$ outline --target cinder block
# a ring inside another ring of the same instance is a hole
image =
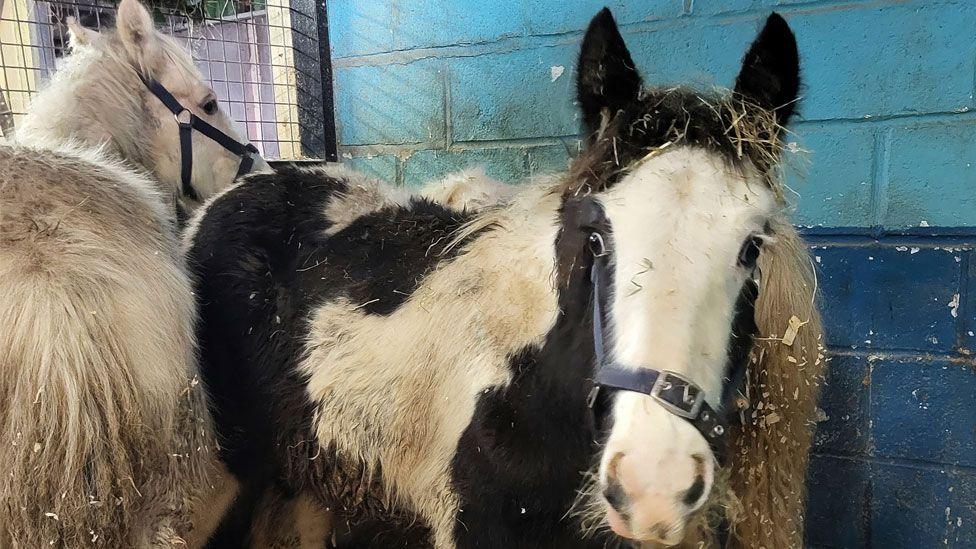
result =
[[[527,49],[508,53],[488,54],[473,57],[452,59],[450,63],[450,76],[453,134],[455,141],[473,141],[575,135],[580,131],[575,100],[574,70],[577,47],[561,46],[559,47]]]
[[[840,227],[864,227],[873,225],[875,220],[875,206],[872,194],[872,168],[874,156],[874,130],[865,126],[852,124],[840,126],[805,125],[797,128],[795,134],[787,136],[787,147],[796,149],[801,152],[787,154],[786,169],[787,183],[800,197],[788,192],[788,198],[796,202],[797,206],[793,219],[794,223],[801,225]]]
[[[857,459],[848,459],[814,455],[811,459],[808,475],[808,500],[806,520],[806,536],[808,544],[815,546],[853,548],[866,546],[869,528],[871,494],[870,487],[870,468],[868,463]]]
[[[554,174],[564,172],[568,169],[571,159],[571,155],[575,155],[575,147],[568,142],[564,145],[557,145],[533,147],[528,149],[528,167],[530,175],[549,174]]]
[[[806,85],[801,111],[807,119],[855,118],[902,113],[944,112],[973,107],[973,60],[976,55],[976,41],[960,39],[976,28],[976,2],[963,2],[948,4],[916,1],[912,2],[862,6],[852,4],[841,9],[812,9],[805,13],[787,14],[787,19],[797,35]]]
[[[442,74],[442,64],[438,61],[422,60],[404,65],[338,67],[335,71],[336,116],[339,128],[339,144],[344,145],[420,143],[444,143],[445,122]]]
[[[970,119],[957,122],[898,127],[893,129],[890,146],[888,180],[889,204],[883,224],[888,227],[918,226],[923,223],[936,227],[976,226],[976,120]]]
[[[329,34],[332,56],[337,58],[391,51],[393,47],[393,4],[388,0],[331,0],[325,4],[328,10]]]
[[[382,180],[392,184],[396,178],[396,172],[397,158],[392,155],[378,155],[368,156],[342,157],[342,163],[368,176]]]
[[[481,149],[457,151],[431,150],[415,152],[405,160],[403,168],[404,184],[408,186],[420,186],[427,182],[464,169],[483,165],[488,175],[506,183],[516,183],[527,175],[525,165],[525,152],[520,149]]]
[[[919,460],[976,467],[976,371],[969,365],[944,362],[926,362],[920,361],[884,361],[876,363],[873,367],[871,416],[875,452],[878,457]]]
[[[508,36],[520,35],[524,33],[523,3],[518,0],[493,0],[489,2],[472,3],[458,0],[432,1],[427,0],[397,0],[394,37],[397,50],[404,50],[422,47],[456,45],[484,42]],[[532,10],[538,9],[533,5]]]
[[[697,15],[728,14],[736,12],[759,8],[773,3],[773,0],[709,0],[705,1],[696,1],[692,3],[692,14]]]
[[[819,284],[823,300],[826,335],[828,342],[833,345],[862,349],[889,349],[937,352],[951,352],[956,344],[956,318],[952,314],[960,284],[961,264],[955,260],[957,253],[941,249],[923,248],[906,245],[892,248],[876,247],[831,247],[811,250],[820,268]]]
[[[605,6],[610,8],[618,24],[624,24],[678,17],[684,12],[684,0],[631,1],[625,0],[576,0],[571,4],[558,0],[526,0],[529,27],[532,34],[554,34],[585,29],[593,16]]]
[[[959,313],[962,320],[959,331],[960,337],[959,345],[962,351],[970,356],[976,355],[976,254],[971,250],[959,254],[959,257],[967,263],[967,290],[960,298],[962,306]]]
[[[869,425],[871,376],[867,358],[859,356],[832,356],[826,370],[826,382],[821,394],[820,406],[827,418],[817,423],[814,439],[814,449],[833,455],[863,456],[870,453],[870,429]]]
[[[713,22],[706,23],[699,19],[688,19],[649,31],[624,36],[638,69],[644,77],[646,83],[653,86],[688,84],[707,90],[717,86],[721,88],[731,88],[741,66],[742,58],[758,31],[760,22],[757,17],[743,20],[724,21],[720,24]]]
[[[944,112],[972,107],[972,60],[976,54],[976,44],[958,39],[976,26],[976,3],[955,4],[951,9],[919,2],[906,4],[861,7],[854,4],[843,9],[826,9],[784,14],[796,34],[802,61],[804,88],[798,111],[807,119],[858,118],[899,113]],[[707,21],[689,19],[648,32],[625,36],[637,62],[651,83],[676,83],[689,81],[703,85],[731,87],[745,51],[760,29],[766,14],[758,14],[745,20]]]
[[[942,515],[948,527],[946,532],[944,545],[957,548],[976,547],[976,472],[964,469],[949,472],[949,498],[948,515]]]
[[[872,467],[872,510],[870,547],[889,548],[924,548],[947,547],[948,519],[954,520],[950,478],[946,471],[941,469],[874,463]],[[948,546],[967,547],[963,544]],[[971,520],[971,514],[965,520]]]

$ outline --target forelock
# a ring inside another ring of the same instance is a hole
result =
[[[598,134],[590,137],[586,148],[573,164],[562,189],[564,195],[571,196],[606,190],[642,163],[676,146],[689,146],[704,149],[719,155],[736,171],[752,169],[759,174],[763,182],[781,202],[783,197],[778,168],[785,128],[779,126],[773,113],[749,102],[737,93],[717,91],[704,92],[685,87],[649,88],[629,106],[613,115],[604,125]]]

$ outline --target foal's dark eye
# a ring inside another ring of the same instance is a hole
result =
[[[203,104],[202,108],[204,112],[208,115],[212,115],[216,113],[218,109],[218,104],[216,99],[211,99]]]
[[[739,265],[746,268],[751,268],[755,267],[763,241],[760,236],[752,236],[746,240],[739,252],[738,261]]]

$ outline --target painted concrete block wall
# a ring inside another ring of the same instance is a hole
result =
[[[328,0],[341,158],[355,167],[402,185],[412,185],[475,163],[507,181],[564,168],[578,145],[579,121],[573,101],[574,58],[587,21],[605,3],[612,9],[648,83],[691,82],[703,86],[730,85],[747,45],[771,9],[783,14],[797,33],[804,70],[804,88],[789,181],[796,193],[795,218],[808,237],[819,269],[832,360],[810,478],[809,543],[818,547],[976,547],[976,361],[976,201],[976,5],[975,1],[785,0],[492,0]]]

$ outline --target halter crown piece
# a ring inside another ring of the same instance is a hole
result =
[[[744,393],[746,377],[746,362],[730,364],[729,382],[723,391],[723,409],[726,413],[719,413],[705,401],[705,392],[696,383],[675,372],[642,366],[635,367],[608,360],[605,351],[605,343],[603,291],[605,290],[604,273],[610,254],[600,233],[594,232],[589,235],[589,248],[594,257],[590,273],[593,297],[592,301],[593,337],[596,371],[593,388],[587,401],[591,410],[602,388],[636,392],[648,395],[667,411],[688,421],[701,433],[713,448],[717,447],[723,442],[728,430],[729,417],[748,406]],[[758,292],[754,291],[748,296],[753,302]]]
[[[241,161],[235,179],[250,172],[253,166],[253,155],[259,152],[253,144],[249,143],[244,144],[237,141],[222,131],[196,116],[182,105],[169,91],[156,80],[139,75],[143,82],[150,92],[160,100],[163,104],[173,115],[179,127],[179,132],[181,163],[181,191],[184,197],[199,201],[198,195],[191,185],[192,169],[192,130],[196,130],[218,144],[231,153],[241,158]]]

